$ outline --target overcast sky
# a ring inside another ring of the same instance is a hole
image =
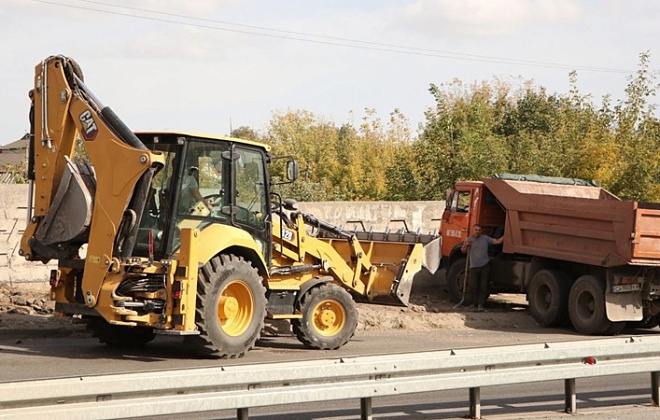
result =
[[[551,93],[567,93],[569,70],[578,69],[580,91],[593,94],[598,103],[605,92],[621,99],[628,79],[637,68],[639,53],[650,51],[653,70],[660,61],[660,1],[512,0],[341,0],[323,1],[301,0],[0,0],[0,145],[14,141],[29,130],[27,93],[33,86],[34,66],[49,55],[64,54],[77,60],[83,70],[87,85],[134,130],[181,130],[226,135],[231,127],[248,126],[263,132],[274,111],[305,109],[337,124],[360,121],[365,108],[373,108],[384,120],[396,107],[409,118],[414,132],[433,102],[427,87],[459,78],[467,83],[498,77],[532,79]]]

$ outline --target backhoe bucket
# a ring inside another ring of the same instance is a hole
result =
[[[37,229],[35,238],[45,246],[82,240],[88,233],[88,229],[91,221],[93,206],[94,182],[93,174],[88,167],[79,168],[66,157],[66,166],[59,187],[47,214]]]

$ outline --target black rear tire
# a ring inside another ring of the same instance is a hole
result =
[[[293,331],[300,342],[309,348],[318,349],[336,349],[346,344],[354,335],[358,322],[358,316],[356,304],[349,293],[337,284],[325,283],[308,290],[300,299],[299,308],[303,318],[292,320]]]
[[[229,254],[214,257],[199,270],[197,290],[196,323],[201,335],[186,337],[186,342],[194,346],[202,354],[225,358],[234,358],[241,357],[254,346],[262,330],[266,313],[266,290],[261,277],[252,264],[241,257]]]
[[[558,270],[540,270],[534,276],[531,281],[528,292],[529,308],[531,314],[538,324],[545,327],[557,326],[565,324],[568,319],[568,302],[571,285],[570,280],[566,274]]]
[[[98,317],[92,317],[87,320],[87,329],[91,331],[93,336],[97,338],[102,343],[114,348],[141,348],[154,339],[155,335],[152,328],[146,327],[134,327],[109,324],[105,319]]]
[[[608,330],[611,326],[612,322],[608,320],[605,307],[605,294],[603,282],[595,276],[589,275],[583,275],[573,285],[570,291],[569,298],[569,314],[571,322],[576,331],[585,334],[595,335],[604,334],[608,334]]]

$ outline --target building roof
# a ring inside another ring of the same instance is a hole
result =
[[[29,134],[26,133],[23,137],[15,141],[4,146],[0,146],[0,168],[1,168],[7,165],[14,165],[18,164],[22,162],[26,162],[26,151],[28,146],[28,142]]]

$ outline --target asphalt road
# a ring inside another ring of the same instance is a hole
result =
[[[5,337],[0,339],[0,358],[2,365],[0,372],[0,382],[46,378],[126,372],[146,371],[257,363],[282,362],[323,358],[391,354],[468,347],[479,347],[521,344],[526,343],[566,341],[585,338],[567,330],[548,330],[541,334],[524,332],[477,330],[460,331],[454,330],[438,330],[422,332],[389,331],[385,332],[359,333],[344,347],[333,351],[307,350],[295,338],[288,336],[274,336],[262,338],[255,349],[251,350],[243,358],[230,360],[197,358],[186,349],[181,339],[176,337],[160,336],[143,349],[123,350],[110,348],[99,344],[95,339],[66,337],[14,339]]]
[[[478,347],[581,340],[586,338],[564,329],[541,329],[537,332],[473,330],[463,331],[441,330],[414,333],[399,331],[360,333],[343,348],[333,351],[318,351],[306,349],[292,337],[278,336],[266,337],[259,341],[258,346],[241,359],[233,360],[204,359],[192,357],[177,337],[159,337],[145,349],[129,351],[113,349],[100,345],[92,338],[38,338],[18,339],[7,337],[0,338],[0,382],[100,374],[225,366],[231,365],[352,356],[401,353],[453,348]],[[503,387],[490,387],[481,390],[483,418],[495,419],[537,418],[542,419],[660,419],[660,408],[650,406],[650,375],[630,375],[577,380],[578,413],[570,416],[563,412],[563,382],[558,381]],[[464,418],[468,413],[468,390],[450,391],[374,399],[373,404],[374,418],[399,420]],[[360,400],[348,400],[336,402],[250,409],[250,418],[260,420],[347,420],[360,418]],[[235,412],[215,412],[176,417],[179,419],[236,419]],[[644,331],[628,331],[623,334],[638,335]]]

